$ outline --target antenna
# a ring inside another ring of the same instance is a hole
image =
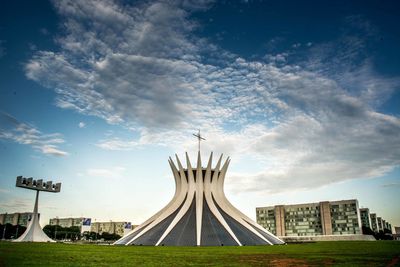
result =
[[[198,149],[200,152],[200,144],[201,140],[207,140],[201,136],[200,129],[199,129],[197,134],[193,134],[193,136],[197,137],[198,141]]]

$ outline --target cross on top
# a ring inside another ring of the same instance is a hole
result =
[[[202,137],[200,133],[200,129],[199,129],[197,134],[193,134],[196,138],[197,136],[198,142],[198,149],[200,152],[200,144],[201,140],[206,140],[206,139]]]

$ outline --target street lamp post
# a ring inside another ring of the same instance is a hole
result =
[[[60,192],[61,188],[61,183],[52,184],[52,181],[43,182],[43,179],[35,180],[31,177],[29,178],[25,178],[19,175],[16,180],[16,187],[34,190],[36,191],[36,195],[32,219],[25,232],[17,239],[13,241],[18,242],[56,242],[49,238],[43,231],[39,223],[38,207],[39,193],[40,191],[56,193]]]

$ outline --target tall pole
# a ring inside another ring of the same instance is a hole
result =
[[[8,225],[4,224],[3,232],[2,239],[4,240],[5,239],[6,227]]]
[[[34,206],[32,222],[31,223],[39,224],[38,208],[39,194],[39,190],[36,190],[35,204]]]
[[[36,190],[36,198],[33,212],[33,216],[36,216],[34,217],[38,216],[38,206],[39,194],[39,190]]]

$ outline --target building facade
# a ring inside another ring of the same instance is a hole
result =
[[[393,236],[394,240],[396,240],[400,241],[400,227],[394,227],[394,232]]]
[[[5,224],[20,225],[26,227],[27,227],[28,224],[32,217],[32,212],[26,212],[22,213],[8,213],[0,214],[0,224],[4,225]],[[40,213],[39,216],[40,218]]]
[[[360,210],[361,224],[362,226],[367,227],[371,229],[372,229],[372,226],[370,212],[368,208],[361,208]]]
[[[388,232],[393,233],[392,225],[387,221],[380,217],[377,217],[377,224],[378,232],[380,231],[385,232],[390,231]]]
[[[49,224],[54,225],[60,226],[66,228],[77,226],[82,231],[89,231],[94,232],[100,234],[104,233],[104,232],[112,234],[117,234],[122,236],[128,231],[132,230],[135,227],[131,223],[123,222],[91,222],[90,218],[79,217],[75,218],[54,218],[50,219]]]
[[[122,236],[129,230],[129,231],[133,229],[133,227],[130,223],[124,222],[115,222],[109,221],[111,222],[93,222],[91,225],[91,231],[96,233],[101,234],[105,232],[111,234],[116,234]]]
[[[256,208],[256,212],[257,222],[272,233],[278,236],[306,236],[329,235],[342,235],[361,234],[361,219],[357,199],[345,200],[328,202],[310,203],[291,205],[284,205]]]
[[[392,226],[389,222],[386,221],[386,229],[392,234],[393,233]]]
[[[83,222],[85,218],[81,217],[77,217],[79,218],[54,218],[50,219],[49,224],[51,225],[55,225],[60,226],[66,228],[73,227],[71,226],[76,226],[80,228],[82,227],[82,222]]]
[[[376,213],[370,213],[371,229],[372,230],[375,232],[379,232],[378,225],[377,217]]]
[[[378,227],[378,231],[383,231],[384,229],[383,225],[383,221],[381,217],[377,217]]]

